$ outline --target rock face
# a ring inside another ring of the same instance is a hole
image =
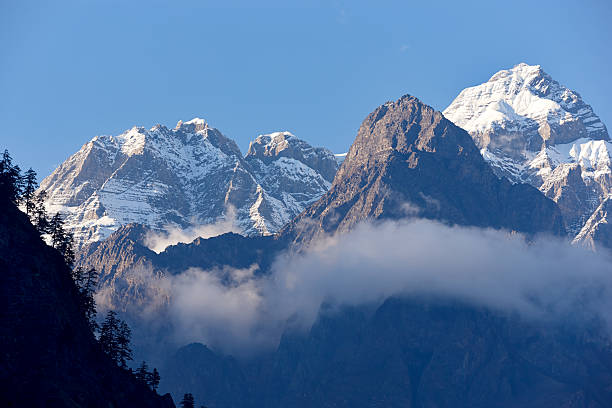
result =
[[[4,197],[0,197],[0,341],[3,349],[0,358],[0,401],[4,407],[97,407],[124,406],[175,407],[169,395],[161,397],[139,382],[128,372],[115,366],[101,350],[78,307],[78,293],[61,255],[42,241],[26,216]]]
[[[187,228],[203,224],[210,224],[228,217],[231,208],[235,209],[235,223],[241,232],[248,235],[273,233],[326,191],[337,167],[333,154],[325,149],[314,148],[287,132],[261,136],[252,143],[245,159],[237,145],[201,119],[194,119],[187,122],[181,122],[173,129],[158,125],[148,130],[135,127],[118,136],[98,136],[87,143],[41,183],[41,188],[49,192],[47,204],[51,212],[59,211],[65,214],[67,227],[73,232],[78,246],[106,238],[121,225],[139,223],[155,229],[171,226]]]
[[[590,248],[596,250],[603,247],[604,248],[612,249],[612,225],[609,223],[610,215],[612,215],[612,198],[609,196],[602,202],[587,221],[584,226],[572,242],[575,244],[582,245]]]
[[[250,143],[245,159],[259,185],[259,194],[256,201],[250,209],[252,218],[256,218],[255,214],[259,214],[257,229],[264,233],[275,233],[298,214],[319,198],[330,186],[338,167],[335,157],[330,151],[324,148],[314,148],[288,132],[279,132],[260,136]]]
[[[566,229],[572,236],[576,235],[596,208],[609,195],[611,186],[610,155],[612,148],[606,127],[580,95],[555,81],[538,66],[532,66],[522,63],[510,69],[498,72],[486,83],[465,89],[443,112],[448,119],[469,132],[487,162],[491,165],[498,176],[507,178],[514,183],[526,182],[540,189],[544,194],[558,203],[564,217]]]
[[[225,267],[243,269],[254,267],[256,274],[265,272],[278,252],[284,248],[284,243],[271,236],[256,236],[246,237],[232,232],[205,239],[199,237],[189,244],[181,243],[170,246],[160,253],[153,252],[145,245],[146,237],[151,230],[141,224],[130,224],[120,227],[106,239],[85,245],[77,254],[75,264],[86,269],[92,267],[99,273],[98,293],[103,295],[105,306],[115,310],[137,312],[144,304],[161,306],[170,300],[170,295],[157,285],[155,280],[165,276],[179,274],[191,268],[199,268],[203,270],[221,269]],[[129,316],[133,321],[138,316]]]
[[[365,219],[401,218],[411,216],[440,220],[455,224],[509,229],[530,234],[542,232],[560,234],[564,232],[561,216],[557,206],[532,187],[525,184],[513,184],[504,179],[499,179],[483,159],[468,133],[448,120],[440,113],[411,96],[405,96],[397,101],[380,106],[365,119],[360,128],[358,134],[333,182],[331,189],[318,201],[301,214],[279,234],[295,241],[307,241],[319,234],[346,231]]]

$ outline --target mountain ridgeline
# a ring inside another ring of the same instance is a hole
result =
[[[280,132],[259,136],[251,144],[247,153],[244,157],[235,142],[207,124],[204,120],[197,118],[187,122],[180,122],[173,130],[159,124],[151,129],[135,127],[117,136],[96,136],[41,182],[40,189],[47,192],[47,207],[52,212],[62,212],[65,216],[66,226],[74,235],[77,246],[105,239],[122,225],[138,223],[159,231],[169,227],[185,229],[224,220],[233,225],[233,229],[247,235],[268,235],[274,233],[328,190],[338,165],[335,156],[327,149],[313,147],[288,132]]]

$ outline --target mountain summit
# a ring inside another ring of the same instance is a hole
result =
[[[560,233],[563,229],[560,213],[553,202],[547,199],[531,186],[523,184],[512,184],[504,179],[498,179],[482,157],[469,134],[448,120],[441,114],[412,96],[407,95],[394,102],[389,102],[379,107],[364,120],[342,166],[336,175],[330,191],[303,213],[282,232],[297,240],[309,240],[312,235],[348,230],[364,219],[401,218],[411,216],[440,220],[454,224],[501,228],[529,233],[545,232]]]
[[[493,152],[499,151],[510,156],[521,155],[525,151],[539,152],[543,147],[568,143],[584,138],[595,140],[609,140],[607,129],[590,106],[585,103],[577,92],[570,90],[551,78],[538,64],[533,66],[521,63],[508,70],[502,70],[493,75],[487,82],[480,85],[464,89],[450,105],[443,112],[446,117],[470,133],[480,149],[485,148]]]
[[[245,159],[236,143],[202,119],[196,118],[186,122],[180,121],[173,130],[159,124],[150,129],[135,127],[117,136],[97,136],[64,162],[49,176],[42,181],[41,188],[48,192],[47,204],[51,212],[61,211],[65,216],[68,228],[74,233],[77,244],[81,245],[106,238],[121,225],[139,223],[157,230],[170,226],[188,228],[203,224],[210,224],[229,217],[230,208],[235,209],[236,229],[245,234],[272,234],[327,191],[337,167],[333,154],[325,149],[312,147],[288,132],[257,137]],[[282,143],[275,148],[271,147],[280,136],[285,135]],[[259,154],[257,149],[261,148],[268,153]]]
[[[578,93],[567,88],[551,78],[539,65],[532,66],[522,63],[510,69],[499,71],[483,84],[464,89],[444,111],[444,115],[457,125],[468,131],[484,157],[498,175],[514,182],[526,182],[538,188],[560,206],[569,234],[576,235],[596,208],[608,195],[612,186],[610,166],[612,147],[606,127],[588,104],[584,102]]]

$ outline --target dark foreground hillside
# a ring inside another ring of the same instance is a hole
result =
[[[137,382],[132,375],[114,365],[100,349],[78,307],[77,290],[59,253],[44,243],[25,215],[3,196],[0,200],[0,343],[2,350],[0,357],[0,406],[8,407],[175,407],[169,395],[159,396],[145,386]]]

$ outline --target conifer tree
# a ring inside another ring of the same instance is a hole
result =
[[[36,179],[36,172],[31,168],[25,172],[23,179],[23,190],[21,199],[25,206],[26,213],[29,217],[33,215],[36,207],[35,197],[35,193],[38,186]]]
[[[148,383],[155,392],[159,386],[160,378],[161,380],[160,375],[157,369],[153,367],[153,371],[150,374]]]
[[[132,351],[130,347],[130,343],[131,331],[126,323],[117,317],[116,311],[109,311],[101,327],[100,332],[99,342],[104,352],[119,366],[123,368],[127,368],[127,361],[132,359]]]
[[[195,406],[194,398],[192,394],[190,393],[186,393],[183,398],[181,402],[181,407],[184,408],[194,408]]]
[[[117,364],[119,364],[119,358],[118,360],[119,350],[118,352],[119,347],[117,337],[119,320],[116,316],[116,312],[112,311],[109,311],[100,329],[100,333],[99,342],[104,352]]]
[[[128,367],[127,366],[127,361],[132,359],[132,351],[130,346],[131,336],[131,330],[125,321],[120,321],[119,326],[118,338],[119,352],[119,365],[124,368]]]
[[[64,222],[60,214],[61,213],[56,213],[49,222],[49,231],[52,246],[58,250],[62,255],[66,264],[70,267],[73,265],[75,256],[73,245],[73,234],[70,232],[66,232],[64,228]]]
[[[64,261],[68,267],[72,268],[75,258],[74,247],[74,243],[73,232],[64,232],[64,238],[60,245],[59,250],[62,254],[64,258]]]
[[[142,361],[141,365],[136,369],[135,374],[136,379],[148,385],[149,376],[150,374],[148,371],[148,367],[145,361]]]
[[[0,161],[0,194],[2,194],[9,198],[9,200],[15,204],[18,204],[21,196],[23,185],[23,179],[22,179],[19,166],[12,164],[12,159],[7,149],[5,150]]]
[[[80,266],[72,270],[72,277],[78,289],[80,297],[80,307],[87,320],[91,331],[95,332],[98,327],[95,317],[96,317],[96,306],[94,296],[97,285],[97,280],[98,274],[94,267],[85,270]]]
[[[79,290],[79,292],[82,292],[84,284],[84,279],[85,273],[82,267],[80,266],[75,269],[72,270],[72,278],[75,284]]]
[[[54,248],[58,249],[65,240],[65,235],[63,225],[63,221],[61,217],[60,213],[56,213],[49,221],[49,232],[51,240],[51,244]]]
[[[47,214],[46,209],[44,204],[46,199],[47,195],[46,191],[42,190],[35,195],[34,202],[34,210],[31,219],[33,224],[38,231],[40,235],[48,233],[50,229],[50,223]]]
[[[85,315],[92,332],[95,332],[98,326],[96,319],[96,305],[94,296],[98,281],[98,274],[95,268],[92,267],[85,271],[82,281],[83,281],[83,286],[81,291],[83,311]]]

